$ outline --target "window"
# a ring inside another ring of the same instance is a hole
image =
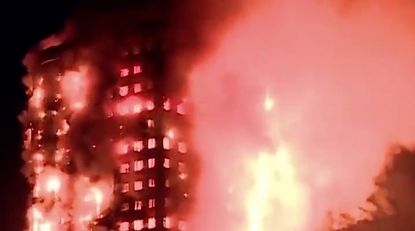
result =
[[[143,220],[134,220],[133,223],[133,229],[138,231],[143,229],[144,225]]]
[[[170,168],[170,159],[169,158],[165,158],[164,161],[163,166],[166,168]]]
[[[155,138],[151,138],[149,139],[148,140],[148,149],[152,149],[156,147],[156,139]]]
[[[133,113],[140,113],[142,110],[142,106],[140,102],[136,102],[136,104],[135,102],[132,109]]]
[[[178,145],[178,151],[181,153],[186,153],[187,151],[187,145],[185,143],[181,142],[179,142]]]
[[[183,231],[187,230],[186,223],[184,221],[180,220],[178,223],[178,230]]]
[[[134,93],[138,93],[142,91],[142,87],[141,84],[137,83],[135,84],[134,85]]]
[[[170,143],[170,139],[168,137],[164,137],[163,140],[163,146],[165,150],[169,150],[171,147]]]
[[[142,71],[141,66],[137,65],[133,66],[133,73],[136,74],[143,72]]]
[[[172,228],[172,221],[170,217],[164,217],[163,220],[163,226],[168,229]]]
[[[149,199],[149,202],[148,207],[150,208],[154,208],[155,206],[155,199]]]
[[[129,183],[124,183],[122,186],[122,192],[125,193],[129,191]]]
[[[149,160],[148,158],[148,168],[154,168],[155,166],[155,159],[154,158],[150,158]]]
[[[129,229],[129,222],[121,222],[119,225],[119,231],[128,231]]]
[[[150,229],[154,229],[156,226],[156,220],[153,216],[153,218],[149,218],[148,221],[148,228]]]
[[[178,171],[180,172],[184,172],[185,170],[185,164],[183,162],[179,162],[178,165]]]
[[[170,99],[167,99],[163,104],[163,106],[164,110],[168,111],[171,110],[171,106]]]
[[[121,207],[121,211],[128,211],[129,209],[129,203],[123,203]]]
[[[144,161],[142,160],[135,160],[134,163],[134,171],[141,171],[144,167]]]
[[[165,187],[169,188],[170,187],[170,183],[169,179],[166,179],[165,183]]]
[[[185,172],[185,167],[184,163],[180,162],[178,164],[179,177],[182,181],[183,180],[187,178],[187,174]]]
[[[130,169],[130,165],[127,163],[123,163],[122,165],[121,163],[120,169],[120,173],[128,173]]]
[[[137,191],[144,189],[143,188],[143,182],[141,181],[135,181],[134,184],[134,190]]]
[[[148,184],[150,188],[156,187],[155,186],[155,179],[154,178],[150,178],[148,181]]]
[[[185,105],[186,104],[182,103],[178,105],[177,106],[177,113],[181,115],[184,115],[186,113],[185,109]]]
[[[119,90],[119,95],[122,96],[126,96],[127,95],[129,90],[128,87],[129,86],[121,86]]]
[[[149,100],[148,100],[146,104],[147,110],[153,110],[155,106],[153,101]]]
[[[155,126],[154,120],[149,119],[148,121],[147,119],[147,127],[150,128],[154,128]]]
[[[141,210],[142,208],[142,201],[135,201],[134,206],[134,210]]]
[[[143,145],[143,141],[134,141],[133,144],[133,150],[137,152],[139,152],[144,148]]]
[[[129,70],[126,68],[124,68],[120,70],[120,77],[125,77],[129,75]]]
[[[128,143],[124,141],[120,141],[117,145],[117,153],[122,154],[127,154],[128,152],[129,147]]]

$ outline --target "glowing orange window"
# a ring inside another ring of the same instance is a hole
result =
[[[128,94],[129,90],[128,86],[121,86],[119,89],[119,95],[122,96],[126,96]]]
[[[119,154],[127,154],[128,152],[129,147],[128,143],[124,141],[120,141],[116,146],[116,152]]]
[[[168,137],[164,137],[163,140],[163,145],[164,149],[169,150],[171,147],[170,143],[170,139]]]
[[[165,158],[164,161],[163,166],[166,168],[170,168],[170,159],[169,158]]]
[[[123,163],[122,165],[121,163],[120,169],[120,173],[128,173],[130,169],[130,165],[127,163]]]
[[[133,150],[137,152],[139,152],[144,148],[143,143],[143,141],[134,141],[133,144]]]
[[[126,68],[124,68],[120,70],[120,77],[125,77],[129,75],[129,70]]]
[[[155,207],[155,203],[156,203],[155,199],[149,199],[149,202],[148,207],[150,208],[154,208]]]
[[[153,110],[155,106],[153,101],[149,100],[148,102],[147,100],[146,106],[147,110]]]
[[[154,168],[155,166],[155,159],[154,158],[150,158],[149,160],[148,158],[148,168]]]
[[[148,221],[148,228],[150,229],[154,229],[156,226],[156,220],[153,216],[153,218],[149,218]]]
[[[164,217],[163,220],[163,226],[168,229],[172,228],[172,221],[170,217]]]
[[[186,112],[185,105],[186,104],[182,103],[178,105],[177,106],[177,113],[181,115],[184,115]]]
[[[119,231],[128,231],[129,229],[129,222],[121,222],[119,225]]]
[[[143,189],[143,182],[141,181],[135,181],[134,184],[134,189],[135,191],[139,191]]]
[[[181,142],[179,142],[178,145],[178,151],[181,153],[186,153],[187,151],[187,145],[185,143]]]
[[[135,65],[133,68],[133,73],[136,74],[143,72],[142,71],[141,66],[139,65]]]
[[[150,178],[148,181],[148,186],[151,188],[155,187],[155,179],[154,178]]]
[[[133,223],[133,229],[136,231],[142,230],[144,228],[144,224],[143,220],[134,220]]]
[[[155,138],[151,138],[149,139],[148,140],[148,149],[154,149],[156,146],[156,139]]]
[[[144,161],[142,160],[135,160],[134,163],[134,171],[141,171],[144,167]]]
[[[142,91],[142,87],[141,84],[137,83],[135,84],[134,85],[134,93],[138,93]]]
[[[170,99],[167,99],[163,104],[163,106],[164,110],[168,111],[171,110],[171,106]]]
[[[156,127],[155,126],[154,120],[147,120],[147,127],[152,128]]]
[[[125,193],[129,191],[129,184],[128,183],[124,183],[122,186],[122,192]]]
[[[135,201],[134,206],[134,210],[141,210],[142,208],[142,201]]]

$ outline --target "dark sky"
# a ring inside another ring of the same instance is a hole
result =
[[[20,172],[22,165],[22,161],[20,153],[21,141],[21,132],[19,123],[17,119],[18,114],[24,109],[25,99],[24,89],[21,83],[21,77],[25,74],[25,69],[22,64],[22,59],[27,51],[42,39],[62,29],[64,23],[76,5],[78,1],[60,0],[51,1],[39,0],[6,0],[0,2],[0,26],[1,30],[0,34],[2,39],[0,48],[1,58],[1,67],[2,71],[0,79],[2,88],[1,93],[2,104],[0,112],[1,116],[0,122],[1,126],[0,156],[1,160],[1,182],[0,191],[1,195],[0,204],[1,211],[0,222],[0,231],[20,231],[24,228],[26,200],[29,189],[23,176]]]

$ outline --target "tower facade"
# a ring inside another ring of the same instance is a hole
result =
[[[163,61],[162,56],[157,49],[142,49],[135,47],[125,52],[119,61],[117,80],[110,102],[113,107],[109,117],[119,127],[119,132],[114,136],[115,150],[119,164],[119,170],[115,179],[116,193],[119,200],[119,208],[115,217],[120,231],[135,230],[185,230],[184,214],[181,210],[186,209],[180,205],[188,199],[187,182],[188,174],[186,158],[189,149],[187,139],[186,102],[181,92],[168,92],[161,73],[163,69]]]
[[[101,62],[89,60],[93,57],[105,56],[106,48],[90,49],[84,54],[84,49],[73,49],[72,45],[64,42],[57,45],[37,50],[27,65],[29,74],[25,79],[29,101],[27,111],[22,114],[21,118],[25,132],[25,155],[26,163],[25,171],[31,180],[33,187],[32,201],[28,213],[28,231],[77,230],[117,230],[121,231],[140,230],[186,230],[185,216],[190,199],[189,162],[188,123],[186,119],[188,111],[183,86],[169,87],[168,70],[163,49],[152,38],[122,42],[119,46],[111,47],[111,57]],[[139,44],[144,41],[145,46]]]

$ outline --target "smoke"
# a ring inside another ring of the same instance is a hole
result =
[[[318,230],[322,228],[329,212],[333,214],[349,213],[352,218],[344,222],[356,222],[352,219],[370,219],[370,215],[361,212],[358,208],[368,206],[366,200],[377,187],[373,182],[385,162],[385,154],[390,146],[397,144],[412,145],[414,140],[415,114],[415,78],[413,78],[415,55],[413,20],[415,5],[412,1],[329,1],[281,0],[272,1],[252,10],[236,23],[223,37],[217,50],[196,67],[190,79],[191,99],[195,105],[194,122],[194,132],[195,146],[201,157],[202,170],[197,197],[199,201],[191,226],[195,230],[214,230],[218,223],[225,230],[246,230],[248,217],[245,211],[256,208],[247,208],[246,197],[254,186],[248,166],[253,164],[262,150],[278,149],[282,141],[293,151],[290,153],[302,193],[296,199],[304,201],[303,206],[299,211],[280,209],[279,201],[270,201],[272,209],[264,219],[263,230]],[[268,118],[263,111],[262,105],[265,97],[272,97],[275,102],[273,118]],[[287,229],[287,222],[280,217],[298,218],[299,227]]]

